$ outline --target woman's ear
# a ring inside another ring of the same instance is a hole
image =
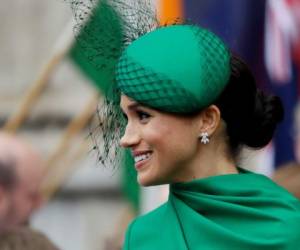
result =
[[[209,137],[210,136],[215,132],[219,125],[220,124],[221,116],[219,108],[215,105],[210,105],[210,106],[201,111],[201,112],[199,116],[200,121],[199,122],[199,134],[207,132]]]

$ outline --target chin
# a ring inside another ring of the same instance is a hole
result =
[[[151,180],[146,179],[148,178],[143,178],[138,175],[137,180],[140,185],[145,187],[150,186],[152,186],[153,185]]]
[[[160,179],[148,176],[146,175],[148,174],[144,174],[138,173],[137,180],[140,185],[146,187],[151,186],[153,186],[165,184],[167,183],[160,180]]]

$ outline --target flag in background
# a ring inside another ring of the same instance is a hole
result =
[[[95,6],[93,5],[88,6],[84,5],[77,11],[75,15],[77,23],[75,27],[76,34],[76,38],[69,52],[69,55],[72,60],[79,68],[104,95],[105,95],[113,82],[114,74],[113,74],[116,63],[121,54],[123,46],[123,40],[124,32],[122,19],[114,8],[108,4],[106,0],[103,0]]]
[[[79,17],[78,34],[69,52],[69,56],[74,64],[77,65],[81,72],[90,79],[90,80],[103,95],[108,95],[110,87],[114,80],[114,69],[118,59],[123,49],[124,29],[122,20],[119,15],[111,5],[107,4],[107,1],[103,0],[95,6],[91,6],[93,10],[87,9],[83,9],[83,15],[91,14],[91,16],[82,16],[87,19],[85,23],[80,16]],[[126,200],[128,201],[133,211],[138,213],[139,207],[139,186],[137,182],[136,173],[134,166],[133,160],[128,150],[125,150],[121,162],[121,181],[122,191]],[[78,12],[76,17],[82,13]]]
[[[157,7],[158,17],[161,24],[166,24],[172,22],[177,19],[179,19],[183,17],[183,1],[181,0],[158,0],[157,5]]]
[[[280,124],[278,129],[275,134],[274,144],[275,148],[275,159],[276,167],[291,161],[295,161],[295,131],[293,126],[295,121],[294,113],[298,98],[299,88],[298,90],[299,72],[297,69],[293,54],[294,49],[299,48],[299,40],[300,27],[299,22],[296,17],[296,12],[299,16],[299,0],[267,0],[265,24],[265,52],[264,57],[267,71],[267,75],[269,79],[270,87],[274,93],[281,97],[285,111],[285,120]]]

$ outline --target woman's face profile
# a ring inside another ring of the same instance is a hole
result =
[[[120,141],[121,146],[130,149],[135,161],[135,168],[138,174],[138,181],[142,186],[156,185],[181,181],[185,173],[186,168],[195,161],[198,145],[198,131],[195,117],[184,117],[172,114],[162,112],[143,106],[122,94],[120,105],[127,120],[127,125],[123,136]]]

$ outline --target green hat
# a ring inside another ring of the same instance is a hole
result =
[[[117,65],[116,72],[116,81],[121,92],[136,101],[144,105],[158,110],[175,113],[189,113],[198,111],[214,102],[224,88],[228,81],[230,74],[230,54],[224,43],[214,34],[206,30],[194,25],[173,25],[159,28],[142,36],[130,44],[123,52]]]

